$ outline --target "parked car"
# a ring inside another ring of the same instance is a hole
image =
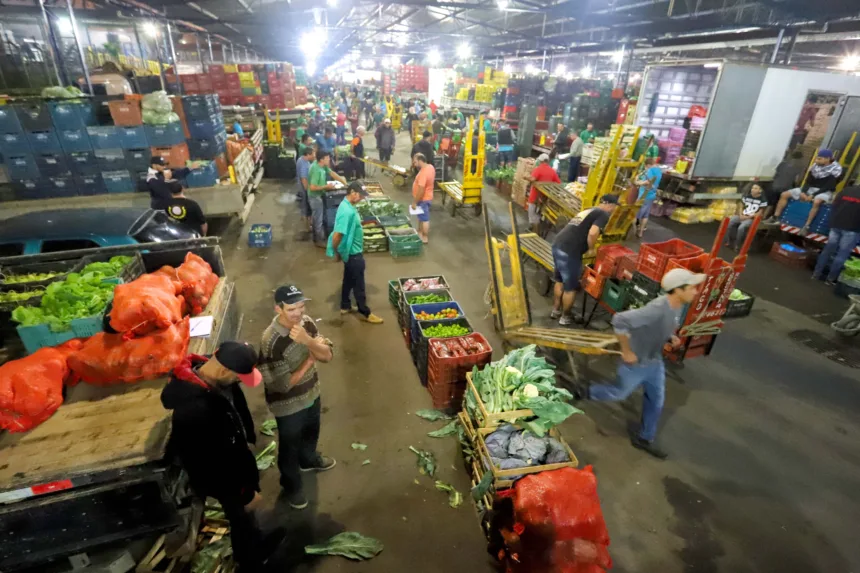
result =
[[[35,212],[0,220],[0,257],[4,257],[133,244],[198,238],[200,233],[170,219],[163,211],[137,208],[91,208],[87,209],[63,209]]]

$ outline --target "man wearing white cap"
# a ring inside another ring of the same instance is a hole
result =
[[[616,385],[600,384],[591,386],[587,394],[589,399],[597,401],[620,401],[626,399],[637,387],[642,386],[644,391],[641,423],[638,433],[630,438],[632,445],[662,460],[668,455],[654,444],[658,424],[664,403],[665,393],[665,370],[662,356],[664,346],[668,341],[675,347],[680,346],[680,340],[675,334],[681,323],[683,307],[695,299],[700,284],[704,281],[706,275],[693,273],[685,269],[672,269],[664,275],[660,285],[666,294],[657,298],[641,308],[617,313],[614,317],[612,323],[621,347],[621,362],[618,367]]]
[[[536,166],[529,175],[525,178],[532,182],[550,182],[561,183],[558,173],[551,167],[548,155],[544,153],[538,156]],[[536,187],[532,184],[528,198],[528,219],[532,232],[538,232],[541,218],[538,210],[539,208],[540,193]]]
[[[396,135],[391,125],[391,119],[386,117],[381,125],[375,130],[375,135],[380,161],[387,163],[391,158],[395,145]]]

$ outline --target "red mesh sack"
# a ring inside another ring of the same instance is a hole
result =
[[[163,330],[139,338],[127,339],[121,334],[99,333],[87,339],[80,350],[69,357],[68,362],[70,368],[82,381],[96,385],[110,385],[122,382],[131,383],[155,378],[168,373],[177,365],[186,354],[189,341],[189,319],[185,318]]]
[[[198,315],[205,309],[214,290],[218,284],[219,278],[212,270],[211,266],[204,260],[196,254],[189,252],[186,256],[185,261],[176,269],[178,277],[182,285],[182,293],[193,315]]]
[[[62,390],[64,382],[71,378],[66,358],[83,344],[80,340],[71,340],[57,347],[43,348],[24,358],[7,362],[0,367],[0,427],[12,433],[27,431],[48,419],[59,407],[63,402]]]
[[[138,334],[146,334],[155,330],[165,329],[182,319],[183,298],[179,295],[178,284],[164,274],[145,274],[130,283],[118,285],[114,291],[113,308],[110,314],[110,326],[119,333],[131,332]]]
[[[548,571],[563,573],[599,573],[611,567],[612,563],[607,549],[610,539],[601,510],[596,481],[591,466],[582,469],[566,468],[527,476],[516,482],[513,496],[515,517],[524,545],[545,546],[550,545],[553,565]],[[526,544],[529,535],[536,535],[542,538]]]
[[[156,275],[161,275],[165,276],[170,279],[174,286],[175,292],[180,293],[182,289],[182,282],[177,273],[177,269],[169,265],[165,265],[156,271],[149,274]]]

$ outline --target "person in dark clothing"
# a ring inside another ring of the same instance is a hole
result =
[[[392,127],[390,118],[385,118],[380,126],[376,130],[375,135],[380,161],[387,164],[390,160],[395,147],[396,135]]]
[[[358,126],[350,143],[350,148],[351,152],[347,162],[346,175],[346,179],[363,179],[365,176],[365,164],[363,161],[365,154],[364,150],[363,137],[367,130],[362,126]]]
[[[429,131],[424,131],[422,135],[422,139],[417,142],[413,147],[410,154],[413,159],[417,153],[421,153],[425,158],[427,163],[434,165],[434,146],[432,140],[433,134]]]
[[[768,203],[763,219],[767,219],[772,214],[776,207],[783,192],[796,187],[799,183],[804,170],[801,151],[793,151],[790,156],[783,159],[776,168],[773,179],[765,195]]]
[[[560,123],[556,125],[558,130],[554,141],[553,146],[557,154],[561,154],[566,152],[570,146],[570,133],[568,128]]]
[[[181,184],[177,181],[168,181],[167,184],[170,188],[172,194],[172,198],[167,204],[165,211],[170,219],[187,226],[198,232],[202,236],[206,236],[208,229],[208,223],[202,210],[197,202],[184,196],[184,190]]]
[[[251,387],[259,385],[263,377],[256,367],[258,357],[256,351],[246,343],[229,341],[221,344],[212,356],[189,355],[175,368],[161,395],[161,401],[165,408],[172,411],[171,433],[167,452],[176,458],[188,475],[191,486],[198,496],[218,499],[230,523],[233,553],[240,571],[259,572],[265,561],[262,535],[253,512],[261,500],[259,478],[255,457],[248,445],[257,441],[253,421],[239,382]]]
[[[181,179],[186,177],[191,169],[183,168],[179,168],[171,169],[163,157],[159,156],[152,156],[146,179],[147,186],[150,194],[151,202],[151,209],[164,210],[172,198],[172,187],[166,183],[175,178]]]
[[[766,222],[770,224],[776,224],[790,200],[809,202],[813,203],[806,222],[800,233],[801,237],[806,235],[822,204],[831,202],[836,188],[841,180],[843,173],[842,166],[835,159],[833,152],[827,149],[820,149],[814,163],[810,169],[805,181],[801,187],[796,187],[782,192],[773,217]]]
[[[594,248],[602,232],[609,220],[609,216],[618,204],[618,197],[614,195],[604,195],[597,206],[580,212],[553,240],[552,249],[555,273],[554,300],[550,318],[559,320],[559,325],[566,326],[575,322],[571,314],[576,294],[581,289],[580,280],[582,269],[582,257]]]
[[[826,245],[818,257],[814,272],[812,277],[819,280],[823,279],[830,285],[835,284],[846,262],[854,250],[860,243],[860,186],[851,186],[845,188],[837,194],[832,204],[829,218],[830,230]],[[824,271],[829,262],[829,271],[825,279]]]
[[[506,123],[500,122],[498,127],[497,138],[497,147],[499,154],[499,159],[501,167],[506,167],[514,162],[514,149],[515,143],[513,130]]]

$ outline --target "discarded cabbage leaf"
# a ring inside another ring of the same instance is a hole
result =
[[[342,556],[354,560],[362,560],[371,559],[383,551],[384,545],[379,541],[373,538],[364,536],[356,532],[345,532],[336,535],[323,544],[311,545],[305,547],[305,553],[315,555],[331,555]]]
[[[366,444],[360,443],[352,443],[351,446],[352,449],[362,451],[366,450],[368,446]]]
[[[493,481],[493,475],[492,471],[485,471],[479,483],[474,486],[471,490],[471,495],[474,500],[477,501],[481,500],[487,493]]]
[[[276,420],[270,419],[263,422],[260,427],[260,433],[267,436],[273,436],[277,429],[277,425]]]
[[[438,410],[430,409],[417,410],[416,415],[424,419],[429,421],[450,420],[452,417]]]
[[[436,480],[435,484],[436,490],[444,491],[449,493],[449,505],[453,508],[457,508],[462,503],[463,499],[462,495],[451,485],[441,481]]]
[[[370,459],[367,459],[362,462],[362,466],[367,465],[368,465],[372,462],[371,461]]]
[[[417,463],[419,471],[422,475],[426,475],[430,477],[435,477],[437,465],[435,457],[432,452],[417,449],[410,445],[409,449],[418,456]]]
[[[274,451],[277,443],[273,441],[260,452],[256,456],[256,463],[258,470],[262,471],[268,469],[274,463],[275,457]]]
[[[429,432],[427,435],[431,437],[438,438],[450,436],[456,434],[458,430],[458,420],[453,420],[447,424],[437,430]]]

